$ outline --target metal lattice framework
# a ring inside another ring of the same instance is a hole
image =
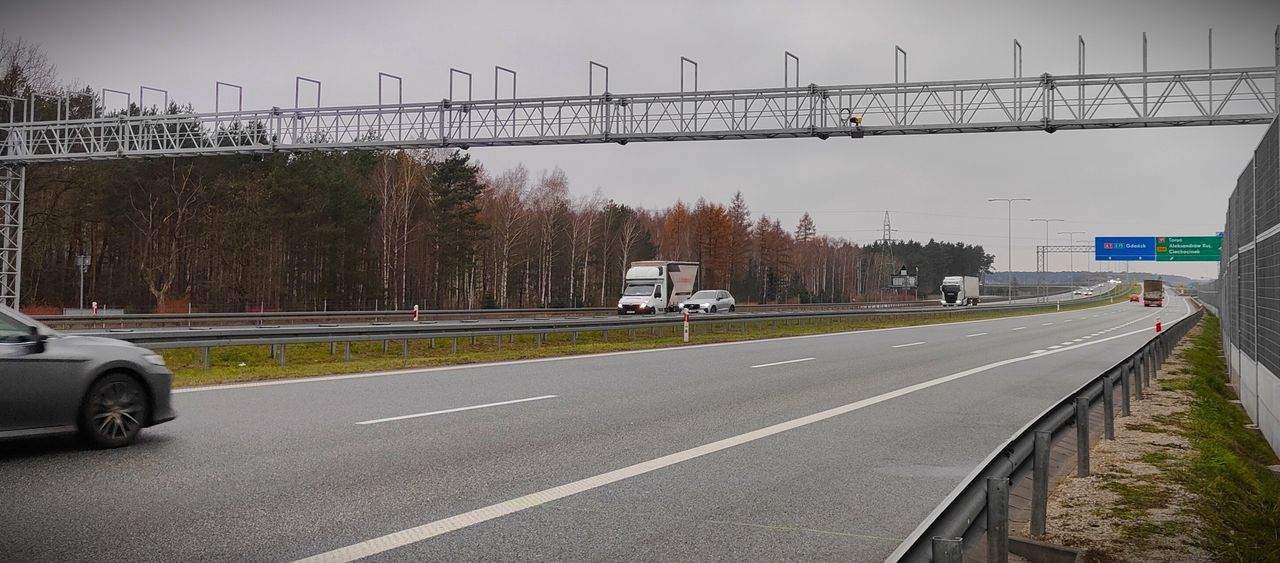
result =
[[[286,151],[503,146],[668,141],[923,134],[1249,124],[1267,123],[1275,114],[1277,67],[1239,68],[925,82],[638,94],[604,94],[587,96],[280,109],[193,114],[128,116],[8,124],[0,128],[0,164],[143,157],[162,157]],[[850,123],[854,116],[861,118],[861,126]]]
[[[25,186],[25,167],[0,166],[0,304],[15,307],[19,301],[21,285],[21,274],[23,206]]]
[[[472,100],[472,74],[450,68],[450,98],[430,103],[382,103],[383,79],[402,80],[397,76],[379,72],[379,104],[321,107],[319,81],[296,77],[294,108],[171,114],[98,116],[72,120],[71,95],[48,96],[59,102],[54,121],[36,121],[36,100],[0,96],[0,107],[7,103],[9,120],[0,124],[0,163],[5,199],[0,200],[4,246],[0,248],[0,304],[18,305],[23,167],[30,163],[302,151],[472,147],[814,137],[818,138],[951,133],[1076,130],[1269,123],[1280,104],[1280,27],[1276,30],[1276,66],[1215,69],[1211,68],[1173,71],[1147,71],[1145,34],[1142,72],[1086,74],[1083,37],[1079,39],[1079,70],[1075,75],[1024,77],[1021,70],[1021,46],[1016,40],[1013,78],[912,82],[906,81],[906,51],[896,46],[894,83],[799,86],[799,57],[785,53],[783,88],[698,91],[696,61],[681,56],[681,92],[620,94],[608,91],[608,67],[592,61],[589,65],[589,93],[585,96],[521,98],[515,96],[515,71],[495,66],[494,99]],[[303,81],[315,86],[316,107],[301,108],[298,88]],[[498,98],[498,71],[510,74],[512,97]],[[453,78],[466,78],[467,101],[453,99]],[[244,91],[239,85],[216,82],[215,98],[225,89],[235,89],[242,105]],[[684,91],[685,70],[691,66],[693,91]],[[596,74],[603,71],[603,93],[595,94]],[[138,104],[147,90],[163,93],[167,105],[168,91],[143,86]],[[103,88],[103,97],[108,91],[132,101],[130,93]]]

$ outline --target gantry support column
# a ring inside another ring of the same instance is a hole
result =
[[[8,165],[0,167],[0,305],[17,309],[20,300],[25,180],[25,165]]]

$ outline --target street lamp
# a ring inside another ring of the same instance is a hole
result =
[[[989,198],[988,202],[1006,202],[1008,209],[1008,237],[1007,278],[1006,282],[1007,286],[1007,301],[1012,304],[1012,228],[1012,203],[1016,201],[1030,202],[1031,198],[1020,197],[1018,198]]]
[[[78,255],[76,258],[76,264],[79,270],[80,275],[79,282],[79,309],[84,310],[84,276],[91,263],[90,257],[86,255]]]
[[[1047,287],[1044,276],[1047,272],[1048,268],[1047,259],[1047,254],[1043,254],[1043,270],[1039,271],[1040,276],[1041,292],[1046,303],[1047,301]],[[1053,222],[1065,222],[1065,219],[1049,218],[1033,218],[1029,220],[1035,222],[1037,221],[1044,222],[1046,230],[1046,237],[1045,241],[1046,251],[1050,241],[1050,236],[1049,225]]]
[[[1068,253],[1069,257],[1069,268],[1072,273],[1072,280],[1074,285],[1075,280],[1074,259],[1074,236],[1087,234],[1083,231],[1067,231],[1065,232],[1059,232],[1058,235],[1068,235],[1070,240],[1069,244],[1071,247]]]

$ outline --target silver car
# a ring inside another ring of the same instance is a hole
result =
[[[6,307],[0,306],[0,440],[75,432],[95,447],[111,448],[128,445],[136,439],[141,429],[174,419],[176,415],[171,405],[172,372],[165,366],[163,358],[144,348],[117,339],[59,334],[41,323]]]
[[[736,302],[729,292],[724,290],[703,290],[695,293],[688,299],[680,304],[680,309],[691,312],[732,312],[736,310]]]

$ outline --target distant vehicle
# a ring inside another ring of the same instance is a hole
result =
[[[693,292],[699,268],[699,262],[648,261],[632,262],[624,277],[624,288],[617,306],[618,314],[651,314],[674,311],[678,303],[689,298]]]
[[[1093,293],[1095,292],[1091,289],[1087,289],[1083,291],[1083,295],[1087,295],[1086,296],[1095,294]]]
[[[1163,282],[1159,280],[1144,280],[1142,297],[1144,306],[1153,306],[1162,307],[1164,295],[1163,286]]]
[[[1137,294],[1133,294],[1129,296],[1129,301],[1132,302],[1139,302],[1141,297]]]
[[[977,277],[969,276],[947,276],[943,278],[941,288],[942,296],[940,303],[945,306],[954,306],[977,305],[979,301],[979,281]]]
[[[736,308],[736,301],[728,291],[722,290],[703,290],[697,292],[690,298],[680,303],[680,309],[690,312],[707,312],[711,313],[724,312],[734,312]]]
[[[161,357],[148,350],[120,340],[97,337],[63,335],[16,311],[0,306],[0,440],[77,432],[90,444],[104,449],[125,446],[135,441],[141,429],[171,420],[176,417],[170,401],[172,374]]]

